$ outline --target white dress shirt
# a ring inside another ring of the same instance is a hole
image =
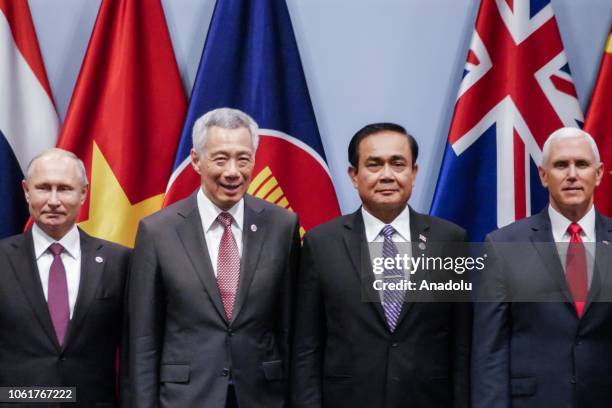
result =
[[[212,202],[203,192],[201,187],[197,193],[197,205],[201,220],[209,255],[216,278],[217,275],[217,263],[220,243],[224,231],[224,227],[220,223],[216,221],[219,214],[223,211]],[[242,254],[242,234],[244,218],[244,200],[243,198],[226,212],[232,215],[233,219],[231,227],[233,235],[237,245],[240,257]]]
[[[553,236],[554,240],[557,244],[557,250],[563,267],[565,272],[566,264],[567,250],[571,237],[567,230],[572,221],[568,219],[549,205],[548,212],[551,222]],[[580,235],[586,249],[587,257],[588,286],[590,287],[592,279],[593,271],[596,239],[595,234],[595,221],[596,217],[594,205],[590,210],[586,213],[584,217],[577,222],[582,229]]]
[[[45,298],[48,301],[48,283],[50,267],[53,261],[53,256],[49,249],[50,245],[57,242],[64,248],[60,256],[65,270],[68,289],[68,299],[71,319],[78,294],[80,281],[81,263],[81,255],[80,236],[76,225],[58,241],[49,236],[35,224],[32,226],[32,232],[36,261]]]
[[[381,231],[386,225],[390,225],[395,229],[395,233],[390,237],[397,247],[399,255],[406,255],[411,256],[412,250],[410,242],[411,238],[410,227],[410,215],[408,205],[390,224],[386,224],[371,214],[362,206],[361,211],[367,239],[371,262],[374,263],[374,259],[383,256],[382,253],[384,238]],[[404,278],[409,281],[411,276],[409,270],[404,270]],[[375,275],[376,280],[381,277]],[[383,294],[381,290],[380,293],[381,298]]]
[[[369,243],[378,242],[382,243],[385,240],[381,233],[382,227],[388,225],[371,214],[362,206],[361,210],[366,233],[366,238]],[[393,234],[392,239],[395,242],[410,242],[411,238],[410,227],[410,216],[408,206],[406,206],[404,210],[389,224],[395,229],[396,233]]]

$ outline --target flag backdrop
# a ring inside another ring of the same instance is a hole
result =
[[[81,227],[90,234],[133,247],[138,220],[161,208],[166,184],[170,175],[186,107],[186,98],[179,74],[160,0],[103,0],[97,18],[61,133],[58,145],[75,153],[84,160],[90,180],[90,193],[79,217]]]
[[[543,143],[554,130],[564,126],[581,127],[583,119],[550,0],[482,0],[480,7],[455,108],[432,206],[431,213],[457,223],[467,229],[471,240],[480,241],[490,231],[537,212],[546,205],[547,195],[539,180],[536,166],[540,162]]]
[[[608,37],[602,59],[598,77],[592,95],[590,104],[585,123],[585,130],[593,136],[597,143],[600,152],[601,160],[604,164],[604,174],[600,186],[596,189],[595,196],[595,203],[599,211],[608,216],[612,216],[612,30]]]
[[[189,164],[189,153],[192,146],[191,131],[195,120],[208,111],[220,107],[230,107],[242,110],[252,116],[260,126],[260,143],[249,193],[297,212],[302,226],[301,233],[340,214],[336,197],[327,166],[298,51],[285,1],[273,0],[217,0],[190,101],[171,180],[168,187],[165,206],[185,197],[201,184],[198,177]]]
[[[22,231],[28,215],[27,207],[21,185],[25,170],[31,159],[41,151],[55,145],[59,124],[44,66],[41,56],[27,0],[0,0],[0,198],[0,239]]]

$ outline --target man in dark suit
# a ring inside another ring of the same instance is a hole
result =
[[[131,361],[131,379],[133,387],[133,407],[219,407],[264,408],[285,407],[288,394],[289,339],[291,327],[294,276],[299,248],[299,228],[296,214],[246,194],[251,177],[258,138],[257,124],[247,115],[237,110],[222,108],[207,113],[194,124],[193,135],[192,165],[201,178],[201,187],[189,197],[143,220],[138,229],[129,293]]]
[[[297,408],[390,408],[406,406],[428,408],[466,407],[469,400],[469,357],[471,322],[470,303],[415,302],[410,293],[400,292],[398,298],[392,292],[375,293],[374,276],[371,260],[374,252],[381,250],[385,257],[394,252],[398,254],[402,242],[410,243],[412,257],[440,255],[435,248],[435,242],[463,242],[466,237],[465,231],[455,225],[441,219],[417,213],[407,206],[417,171],[416,161],[418,150],[416,142],[401,126],[389,123],[379,123],[366,126],[356,133],[349,145],[349,175],[364,205],[355,213],[338,218],[307,233],[300,263],[292,382],[293,406]]]
[[[612,400],[612,311],[610,291],[612,220],[599,214],[593,204],[593,194],[604,172],[595,141],[586,132],[573,128],[562,128],[553,133],[545,143],[539,170],[541,182],[549,190],[549,206],[538,214],[493,232],[486,238],[486,249],[491,261],[481,277],[481,300],[476,304],[473,339],[473,407],[493,408],[524,407],[609,407]]]
[[[123,298],[129,259],[129,249],[89,236],[74,224],[87,193],[87,179],[83,163],[72,153],[59,149],[50,149],[37,156],[28,167],[23,187],[34,226],[26,232],[0,241],[0,386],[76,387],[76,407],[117,407],[116,372],[115,361],[122,334]]]

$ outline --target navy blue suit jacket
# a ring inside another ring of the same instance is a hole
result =
[[[473,408],[544,407],[609,407],[612,400],[612,309],[609,283],[612,276],[612,219],[596,214],[596,248],[593,275],[585,308],[581,318],[577,316],[566,282],[563,267],[553,240],[550,220],[546,209],[541,213],[493,232],[485,240],[490,262],[481,279],[481,294],[486,293],[488,298],[475,304],[472,361],[472,404]]]

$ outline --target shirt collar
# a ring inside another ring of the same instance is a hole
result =
[[[35,222],[32,229],[33,243],[34,241],[35,256],[37,260],[47,251],[50,245],[56,242],[62,245],[66,253],[74,259],[79,259],[81,251],[80,244],[80,236],[76,224],[59,240],[56,240],[44,232]]]
[[[562,214],[549,205],[548,208],[548,212],[551,222],[553,235],[555,242],[563,242],[564,235],[567,234],[567,230],[572,221],[568,219]],[[591,209],[577,222],[580,226],[585,237],[584,242],[595,242],[595,219],[596,221],[595,207],[591,205]]]
[[[371,214],[362,206],[361,211],[366,232],[366,238],[368,242],[374,242],[380,234],[381,230],[386,224]],[[407,205],[402,212],[389,224],[394,228],[396,232],[404,242],[409,242],[411,238],[410,231],[410,213]]]
[[[224,211],[218,207],[203,193],[203,189],[199,188],[197,194],[197,204],[205,234],[209,231],[213,226],[219,214]],[[241,198],[236,204],[227,211],[233,218],[233,222],[242,232],[244,217],[244,198]]]

